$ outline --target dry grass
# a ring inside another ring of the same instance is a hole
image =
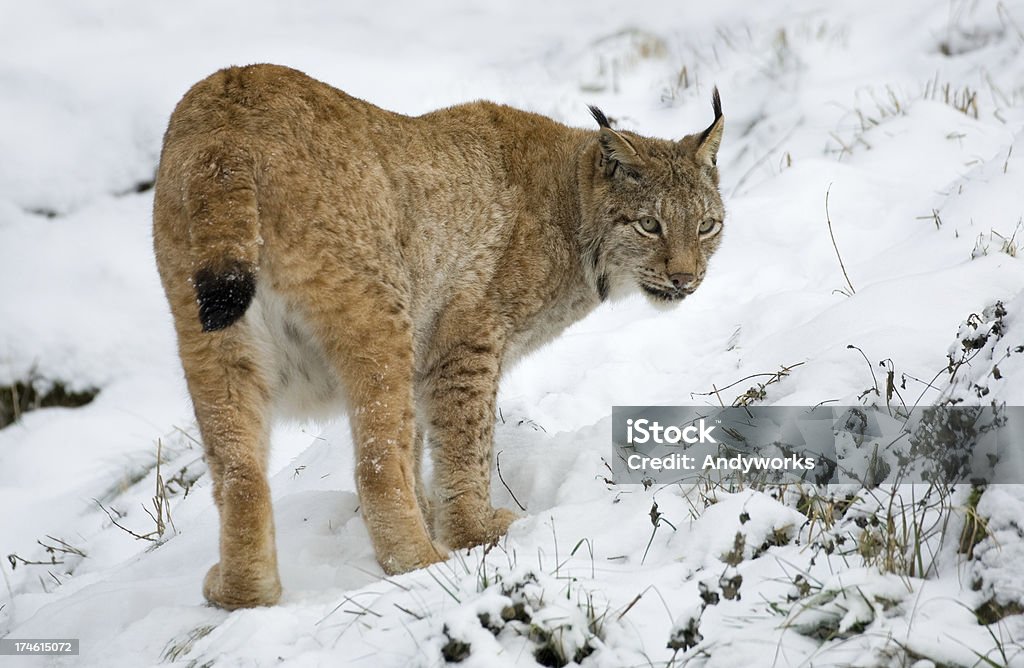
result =
[[[0,429],[8,426],[19,420],[23,414],[33,410],[50,407],[62,407],[75,408],[83,406],[91,402],[100,391],[95,389],[77,391],[71,390],[61,382],[47,381],[32,374],[28,379],[0,387]]]

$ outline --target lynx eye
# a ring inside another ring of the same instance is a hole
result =
[[[636,220],[636,225],[640,231],[649,235],[659,235],[662,229],[661,224],[658,220],[652,217],[646,216]]]
[[[701,236],[707,236],[718,231],[720,224],[719,222],[713,219],[705,219],[700,225],[698,231]]]

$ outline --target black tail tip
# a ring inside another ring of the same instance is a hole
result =
[[[199,318],[204,332],[218,331],[227,328],[243,316],[254,297],[256,284],[254,271],[240,264],[232,268],[218,271],[203,269],[196,273],[193,280],[199,308]]]

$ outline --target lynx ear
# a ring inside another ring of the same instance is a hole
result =
[[[721,142],[724,126],[724,118],[722,111],[720,96],[716,86],[713,91],[712,101],[715,117],[712,123],[700,136],[696,153],[696,159],[698,163],[713,168],[717,163],[717,155]]]
[[[642,160],[637,150],[627,137],[611,129],[609,121],[603,112],[595,106],[589,106],[591,114],[600,126],[600,133],[598,139],[601,152],[598,165],[604,168],[606,176],[615,176],[620,165],[626,167],[625,173],[635,173],[634,169],[642,164]]]

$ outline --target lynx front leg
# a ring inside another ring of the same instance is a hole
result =
[[[440,540],[455,549],[492,542],[505,533],[509,525],[518,516],[510,510],[493,508],[490,501],[490,480],[495,402],[499,372],[500,349],[497,341],[483,340],[479,342],[456,345],[434,369],[430,382],[429,405],[430,427],[437,505],[435,516],[435,530]]]
[[[417,460],[412,392],[412,368],[410,354],[403,356],[395,350],[381,351],[370,354],[349,365],[347,384],[353,387],[353,429],[357,454],[356,477],[363,513],[380,565],[389,574],[406,572],[446,559],[445,551],[432,543],[417,497]]]
[[[266,474],[269,395],[243,331],[238,327],[225,332],[203,333],[196,327],[193,333],[182,332],[180,349],[213,483],[213,496],[220,518],[219,562],[210,569],[204,581],[204,595],[212,604],[228,609],[276,604],[282,593],[278,574],[271,500]]]

